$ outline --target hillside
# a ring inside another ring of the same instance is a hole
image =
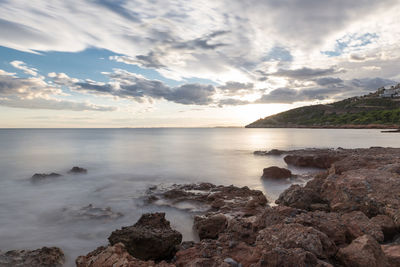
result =
[[[387,98],[381,97],[384,90],[382,88],[377,91],[364,96],[351,98],[325,105],[318,105],[306,106],[294,109],[264,118],[256,121],[246,126],[246,128],[300,128],[304,127],[309,128],[396,128],[400,127],[400,98],[397,94],[394,98]],[[400,84],[395,87],[393,88],[400,88]]]

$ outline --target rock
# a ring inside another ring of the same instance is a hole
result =
[[[283,206],[275,206],[273,207],[268,207],[258,216],[257,217],[252,225],[256,233],[260,230],[273,225],[281,223],[284,223],[290,220],[294,221],[292,220],[298,215],[305,211],[289,207]]]
[[[389,266],[393,267],[397,267],[400,266],[400,245],[382,245],[381,247],[384,253],[388,260],[389,264]]]
[[[313,267],[332,266],[326,263],[325,264],[321,261],[313,254],[300,248],[296,248],[288,249],[278,247],[266,252],[262,256],[260,260],[254,267]]]
[[[52,172],[54,173],[45,174],[47,173],[38,173],[34,174],[31,178],[33,182],[35,182],[43,180],[49,178],[54,178],[62,176],[62,175]]]
[[[229,266],[234,267],[239,267],[243,266],[241,264],[236,262],[236,261],[231,258],[226,258],[225,257],[224,262],[229,264]]]
[[[70,168],[72,169],[68,171],[68,173],[73,174],[85,174],[87,173],[87,169],[75,166],[72,168]]]
[[[252,216],[260,213],[267,204],[268,201],[262,192],[258,190],[252,190],[247,187],[240,188],[232,185],[230,186],[218,186],[208,183],[202,183],[200,184],[194,184],[174,185],[170,188],[163,190],[148,192],[147,199],[155,197],[162,200],[162,205],[167,205],[179,208],[181,203],[188,204],[194,207],[189,211],[196,212],[207,212],[227,214],[231,215]],[[155,200],[154,204],[158,204]],[[183,205],[186,207],[189,205]]]
[[[214,239],[218,238],[218,234],[222,232],[226,229],[228,222],[227,217],[222,214],[215,214],[217,215],[201,216],[195,216],[194,221],[194,227],[197,231],[200,238],[201,239]]]
[[[0,266],[5,266],[34,267],[52,267],[61,266],[65,263],[65,258],[64,254],[60,248],[54,247],[42,247],[41,249],[31,250],[14,250],[6,252],[0,252]]]
[[[358,267],[388,267],[388,260],[377,241],[372,237],[368,235],[363,235],[352,241],[350,245],[344,248],[340,248],[336,256],[341,263],[345,266]]]
[[[300,167],[304,167],[321,168],[325,169],[330,168],[332,164],[340,159],[338,156],[331,155],[333,154],[331,153],[318,153],[314,154],[307,154],[303,155],[297,154],[291,154],[284,157],[284,160],[287,164],[296,166]]]
[[[321,203],[322,200],[318,192],[312,189],[298,185],[292,185],[282,193],[279,197],[275,202],[276,204],[288,206],[295,208],[301,209],[310,210],[312,205],[316,203]]]
[[[163,261],[156,264],[154,261],[142,261],[133,257],[126,251],[125,247],[122,243],[118,243],[113,246],[104,247],[100,247],[84,256],[79,256],[76,260],[76,267],[115,267],[119,266],[130,267],[174,267],[174,264],[169,264]]]
[[[257,236],[256,245],[261,247],[268,251],[278,247],[288,249],[299,248],[312,253],[317,257],[323,259],[327,259],[335,255],[337,249],[334,243],[323,233],[311,227],[307,227],[296,223],[290,224],[277,224],[266,228],[260,231]]]
[[[182,242],[182,235],[178,232],[170,227],[170,223],[165,218],[165,213],[149,213],[147,214],[143,214],[136,224],[128,227],[124,227],[120,230],[115,230],[108,239],[111,245],[114,245],[120,242],[124,244],[129,253],[136,258],[143,260],[155,260],[157,261],[167,259],[171,259],[174,255],[177,249],[177,246]]]
[[[265,178],[280,179],[284,178],[288,178],[292,177],[292,174],[290,170],[284,168],[280,168],[276,166],[271,166],[273,167],[264,168],[262,177]]]
[[[392,240],[394,236],[398,233],[398,229],[395,224],[393,220],[388,216],[384,215],[377,215],[370,220],[372,224],[378,225],[381,229],[384,235],[384,239],[385,241]]]
[[[231,265],[235,262],[240,266],[247,267],[252,266],[258,262],[261,255],[261,251],[254,247],[248,245],[242,242],[238,243],[234,246],[229,247],[226,243],[222,243],[216,240],[207,239],[195,244],[196,245],[187,249],[178,251],[175,257],[175,265],[179,267],[193,266],[216,267],[230,267],[236,265]]]
[[[292,220],[294,223],[298,223],[307,226],[312,227],[324,233],[337,245],[342,245],[346,244],[347,240],[348,231],[346,226],[343,221],[340,214],[332,212],[329,213],[321,211],[316,211],[314,212],[300,213]]]
[[[342,221],[346,226],[349,238],[352,240],[358,237],[362,236],[366,234],[373,237],[377,242],[383,242],[384,236],[380,226],[372,221],[363,213],[359,211],[353,211],[355,212],[346,213],[341,216]]]

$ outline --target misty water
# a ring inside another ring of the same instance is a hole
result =
[[[253,150],[315,148],[352,148],[376,146],[400,147],[399,134],[383,134],[378,130],[300,129],[253,129],[231,128],[209,128],[206,129],[0,129],[0,250],[23,249],[33,249],[45,246],[59,246],[66,254],[69,265],[74,265],[74,259],[79,255],[83,255],[101,245],[106,245],[109,234],[115,229],[135,223],[143,212],[165,211],[174,228],[183,233],[184,240],[191,240],[196,238],[192,230],[192,215],[177,209],[157,206],[144,205],[142,200],[147,188],[153,185],[166,186],[176,183],[209,182],[216,184],[246,186],[264,191],[270,201],[274,201],[280,193],[294,182],[303,183],[303,179],[274,182],[260,179],[263,168],[274,165],[288,168],[280,156],[261,157],[253,155]],[[102,208],[111,207],[113,211],[123,213],[123,217],[111,220],[82,218],[75,216],[73,212],[90,204]],[[30,178],[34,173],[48,173],[57,172],[64,176],[36,183],[32,182]],[[66,172],[73,166],[80,166],[88,169],[88,175],[70,175]],[[308,169],[298,169],[289,167],[294,173],[299,174],[316,171]]]

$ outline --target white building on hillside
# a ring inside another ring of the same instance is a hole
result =
[[[398,88],[392,88],[388,89],[384,89],[382,93],[381,92],[380,97],[385,98],[395,98],[400,97],[400,89]]]

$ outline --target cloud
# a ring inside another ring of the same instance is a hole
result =
[[[25,51],[60,51],[75,52],[91,47],[101,48],[116,52],[115,60],[158,70],[163,75],[179,79],[195,77],[211,79],[218,83],[234,80],[242,81],[251,78],[255,70],[259,69],[271,72],[282,66],[301,68],[309,62],[318,62],[313,67],[323,68],[336,63],[340,69],[340,60],[334,56],[327,60],[320,60],[321,51],[327,51],[336,55],[350,53],[362,53],[372,47],[384,47],[385,51],[392,51],[395,56],[399,52],[398,38],[400,31],[398,19],[399,2],[395,0],[322,1],[318,0],[293,0],[283,1],[275,0],[261,1],[257,0],[241,1],[237,0],[205,1],[184,0],[170,1],[123,0],[65,1],[31,1],[16,0],[0,2],[0,10],[2,17],[0,21],[0,45]]]
[[[10,62],[10,63],[13,67],[21,70],[26,74],[33,76],[37,76],[37,69],[28,67],[25,62],[15,60],[15,61]]]
[[[49,76],[53,78],[55,83],[62,85],[66,85],[76,91],[81,92],[91,93],[130,99],[134,100],[140,103],[144,102],[145,100],[162,99],[172,102],[187,105],[207,105],[213,103],[213,97],[216,92],[214,86],[195,83],[184,84],[176,87],[171,87],[158,80],[150,80],[141,75],[119,69],[115,69],[114,72],[103,72],[103,74],[109,78],[111,81],[106,83],[89,80],[82,81],[68,77],[64,74],[59,74],[53,73]]]
[[[326,85],[342,83],[343,81],[342,79],[335,77],[321,77],[323,78],[318,78],[313,80],[319,85],[322,86],[326,86]]]
[[[383,86],[392,85],[397,83],[395,81],[379,78],[369,78],[355,79],[344,81],[340,79],[336,80],[335,78],[325,78],[325,80],[316,80],[323,84],[319,85],[326,85],[326,87],[313,87],[297,89],[287,88],[280,88],[273,90],[268,93],[261,96],[255,103],[274,103],[291,104],[297,102],[321,100],[338,100],[354,96],[362,95],[374,91]]]
[[[153,51],[152,51],[145,55],[137,55],[136,57],[122,56],[110,56],[108,59],[127,64],[136,65],[146,68],[152,68],[157,69],[167,67],[161,63],[160,63],[159,59]]]
[[[345,72],[344,70],[340,70],[334,67],[326,68],[316,68],[302,67],[304,68],[296,69],[280,69],[274,73],[269,74],[275,76],[286,77],[296,79],[307,79],[315,77],[323,76],[341,73]]]
[[[117,109],[115,107],[103,106],[93,104],[86,102],[80,102],[58,99],[54,96],[65,96],[61,89],[50,85],[41,77],[19,78],[12,73],[8,73],[0,69],[0,105],[17,108],[38,109],[64,110],[83,111],[91,110],[92,111],[113,111]],[[14,62],[14,65],[24,70],[26,66],[20,62]],[[29,68],[26,72],[30,72]]]
[[[10,99],[0,99],[0,105],[17,108],[34,109],[62,110],[83,111],[115,111],[116,109],[115,107],[94,105],[95,104],[88,103],[71,101],[54,99],[39,98],[29,99],[25,99],[14,98]]]

